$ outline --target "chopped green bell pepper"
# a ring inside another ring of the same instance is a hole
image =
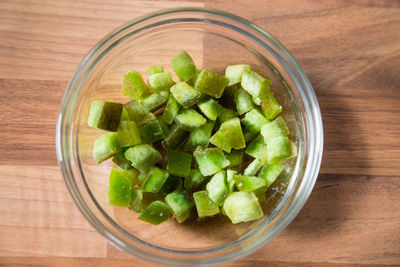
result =
[[[118,143],[117,134],[118,133],[108,133],[101,136],[95,140],[93,150],[93,156],[94,160],[98,163],[100,163],[112,157],[117,154],[121,151],[121,149]]]
[[[103,101],[96,100],[91,103],[90,112],[88,119],[88,125],[91,127],[113,132],[117,131],[119,123],[121,119],[122,109],[123,111],[123,105],[119,103],[108,101],[103,102]]]
[[[148,144],[140,144],[129,148],[124,154],[126,158],[132,162],[132,166],[142,172],[147,171],[152,166],[156,163],[162,159],[162,155],[155,149],[150,145]]]
[[[167,220],[171,215],[171,210],[169,206],[165,203],[161,201],[157,200],[150,203],[138,217],[138,219],[149,223],[154,225],[158,225],[163,222]]]
[[[181,177],[185,177],[189,175],[192,161],[192,155],[190,154],[174,150],[173,150],[169,152],[168,160],[167,169],[170,173]]]
[[[222,96],[223,92],[229,81],[228,78],[225,77],[208,70],[204,69],[202,69],[196,80],[194,87],[197,90],[204,92],[204,93],[213,97],[219,98]]]

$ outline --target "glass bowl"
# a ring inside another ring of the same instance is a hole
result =
[[[132,21],[116,29],[95,45],[83,60],[73,75],[67,87],[61,106],[57,124],[57,154],[60,167],[70,194],[85,217],[110,243],[121,250],[152,262],[176,266],[212,265],[230,261],[247,255],[268,242],[291,222],[303,206],[312,190],[319,171],[323,147],[323,130],[319,106],[310,82],[292,55],[273,37],[263,29],[237,16],[220,11],[200,8],[183,8],[166,10],[150,14]],[[97,165],[92,158],[93,141],[102,133],[98,130],[88,127],[87,120],[90,104],[94,99],[128,102],[120,93],[123,73],[132,68],[146,74],[146,67],[159,63],[170,72],[170,59],[185,49],[193,58],[198,69],[207,68],[223,74],[226,66],[241,63],[250,64],[254,69],[273,80],[271,89],[284,108],[282,113],[291,131],[291,139],[297,144],[298,156],[287,163],[285,171],[267,191],[267,200],[263,207],[266,216],[256,221],[232,225],[224,215],[203,221],[191,220],[180,225],[172,219],[158,226],[153,226],[136,219],[137,214],[125,208],[113,207],[108,204],[108,178],[112,164],[108,162]]]

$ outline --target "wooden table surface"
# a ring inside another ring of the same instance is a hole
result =
[[[270,243],[251,255],[227,266],[287,266],[400,265],[400,1],[392,0],[346,1],[289,0],[255,1],[249,0],[191,1],[163,1],[61,0],[0,0],[0,234],[0,266],[154,266],[111,247],[86,221],[75,206],[63,182],[57,163],[55,149],[55,127],[59,105],[68,80],[84,55],[100,38],[120,24],[149,12],[171,7],[192,6],[222,9],[241,16],[263,27],[280,40],[296,57],[313,83],[321,108],[325,133],[324,155],[320,174],[310,199],[294,221]]]

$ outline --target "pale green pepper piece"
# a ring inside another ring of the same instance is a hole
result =
[[[223,92],[229,81],[226,77],[220,75],[208,70],[204,69],[202,69],[196,80],[194,87],[197,90],[204,92],[204,93],[213,97],[219,98],[222,96]]]
[[[223,206],[222,205],[229,192],[229,190],[226,178],[226,173],[223,169],[213,176],[206,186],[206,189],[208,193],[209,198],[215,203],[219,206]]]
[[[167,220],[171,215],[171,210],[169,206],[165,203],[161,201],[157,200],[149,204],[144,210],[138,217],[138,219],[149,223],[154,225],[158,225],[163,222]]]
[[[276,163],[272,164],[268,164],[264,166],[261,170],[259,175],[257,176],[264,180],[267,187],[271,185],[277,178],[282,172],[284,170],[284,166],[280,163]]]
[[[182,51],[181,53],[176,56],[171,60],[171,64],[173,69],[181,81],[186,81],[190,79],[194,76],[196,75],[196,68],[193,60],[190,56],[186,51]]]
[[[192,131],[201,126],[205,124],[207,121],[205,118],[193,109],[184,109],[176,116],[174,120],[181,128],[187,131]]]
[[[165,198],[165,201],[172,210],[178,223],[182,223],[188,219],[191,215],[194,207],[194,203],[189,198],[186,192],[180,189],[168,194]]]
[[[244,125],[252,132],[256,134],[259,133],[263,125],[269,123],[269,119],[268,121],[259,110],[255,108],[250,111],[246,113],[245,117],[241,120]]]
[[[260,218],[264,215],[260,205],[257,198],[254,193],[245,192],[239,191],[241,192],[234,192],[229,195],[226,199],[224,203],[223,208],[227,216],[229,217],[233,224],[255,220]]]
[[[199,146],[193,153],[193,155],[201,173],[204,176],[209,176],[214,174],[226,167],[231,163],[225,158],[224,154],[220,148],[209,148],[203,149]]]
[[[122,174],[117,170],[113,168],[111,171],[110,176],[108,196],[109,196],[109,204],[114,206],[129,207],[131,202],[131,192],[132,184],[130,180],[124,175]]]
[[[143,80],[142,75],[138,72],[134,70],[132,70],[125,73],[124,76],[123,82],[122,89],[121,91],[122,95],[126,96],[133,100],[142,98],[142,96],[146,94],[148,90],[146,83]]]
[[[93,156],[94,160],[98,163],[100,163],[112,157],[117,154],[121,151],[121,149],[118,143],[117,134],[115,133],[108,133],[99,137],[99,138],[95,140],[93,150]]]
[[[117,132],[117,137],[120,147],[127,147],[135,145],[141,143],[141,139],[139,130],[136,125],[137,124],[133,121],[121,121]]]
[[[168,172],[172,174],[176,175],[180,177],[185,177],[189,175],[192,161],[192,155],[190,154],[178,151],[172,150],[169,154],[167,168]]]
[[[193,199],[194,199],[197,212],[199,218],[209,217],[212,216],[216,215],[220,213],[220,210],[218,206],[209,198],[208,193],[207,191],[198,191],[193,194]]]
[[[225,72],[225,76],[229,79],[229,81],[228,85],[230,86],[241,82],[243,73],[245,71],[250,71],[251,69],[252,68],[248,65],[244,64],[240,64],[238,65],[232,65],[227,67]]]
[[[113,132],[117,131],[119,123],[121,119],[122,109],[123,111],[123,105],[119,103],[108,101],[103,102],[103,101],[96,100],[91,103],[90,112],[88,119],[88,125],[91,127]]]
[[[172,86],[170,90],[172,95],[173,95],[177,102],[185,108],[188,108],[192,106],[198,102],[203,96],[202,92],[199,91],[195,89],[191,86],[185,82],[181,82]]]
[[[124,154],[126,158],[132,162],[132,166],[142,172],[147,171],[152,166],[156,163],[162,159],[162,155],[155,149],[150,145],[148,144],[140,144],[129,148]]]

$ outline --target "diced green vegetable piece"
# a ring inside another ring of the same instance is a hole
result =
[[[121,117],[120,121],[129,121],[130,119],[129,114],[125,107],[123,107],[121,115]]]
[[[243,175],[255,176],[263,166],[263,164],[260,160],[256,158],[248,165],[244,171]]]
[[[265,117],[269,120],[271,120],[275,118],[282,110],[282,106],[278,103],[274,96],[271,92],[267,92],[266,94],[262,96],[261,101],[261,108],[263,112]]]
[[[202,183],[206,180],[204,176],[202,175],[198,169],[191,169],[190,172],[189,176],[185,177],[184,184],[185,189],[189,191],[189,192],[193,192],[198,189],[199,189]]]
[[[267,155],[268,157],[267,150],[267,146],[264,141],[263,137],[260,135],[259,134],[256,138],[251,141],[245,151],[245,153],[253,157],[259,159],[264,165],[267,161]]]
[[[224,122],[233,118],[235,118],[237,117],[237,113],[229,109],[227,109],[223,108],[220,115],[218,117],[218,122],[220,126],[223,122]]]
[[[226,199],[224,203],[223,208],[233,224],[255,220],[260,218],[264,215],[260,205],[257,198],[254,193],[245,192],[239,191],[241,192],[234,192],[229,195]]]
[[[176,116],[174,120],[181,128],[187,131],[192,131],[201,126],[205,124],[207,121],[205,118],[193,109],[184,109]]]
[[[146,172],[146,176],[143,183],[141,189],[142,187],[143,192],[158,193],[166,181],[169,175],[169,173],[165,170],[159,168],[155,166],[153,166]]]
[[[248,71],[244,71],[242,77],[241,84],[242,88],[248,92],[249,94],[255,98],[263,96],[265,93],[269,91],[270,86],[271,82],[269,79],[265,78],[258,73],[252,70]]]
[[[101,136],[95,140],[93,150],[93,156],[94,160],[98,163],[100,163],[112,157],[120,152],[121,150],[120,146],[119,146],[116,133],[108,133]]]
[[[132,188],[131,191],[131,201],[129,209],[134,211],[137,212],[142,212],[143,208],[142,207],[143,194],[141,189],[136,188]]]
[[[203,94],[199,91],[195,89],[191,86],[185,82],[181,82],[172,86],[170,89],[171,93],[179,104],[186,108],[188,108],[195,104],[202,98]]]
[[[131,198],[131,192],[130,192],[132,185],[131,181],[124,175],[123,176],[120,172],[113,168],[111,171],[109,183],[109,189],[108,193],[109,197],[109,204],[115,206],[129,207],[130,206]]]
[[[175,99],[172,93],[171,95],[170,93],[166,107],[163,113],[163,118],[166,123],[170,125],[171,125],[174,119],[178,114],[181,107]]]
[[[190,133],[189,138],[185,146],[185,151],[192,151],[198,146],[207,147],[209,143],[211,134],[215,124],[213,121],[207,121],[205,124],[198,128],[197,128]]]
[[[247,127],[243,128],[243,135],[246,143],[247,143],[253,139],[257,134],[256,134],[252,132],[247,128],[245,128]]]
[[[138,127],[144,124],[154,120],[156,119],[156,116],[152,113],[147,110],[140,102],[141,101],[134,100],[125,104],[125,108],[126,108],[129,114],[129,116],[131,120],[136,122],[136,124]]]
[[[167,170],[172,174],[182,177],[188,176],[190,172],[190,169],[192,161],[192,155],[190,154],[178,151],[172,150],[169,154],[167,166]]]
[[[124,151],[122,151],[120,152],[114,156],[112,161],[118,166],[123,169],[127,169],[125,170],[131,169],[133,168],[130,161],[126,159],[124,155]]]
[[[263,179],[264,180],[267,187],[271,185],[274,182],[284,169],[284,166],[280,163],[275,163],[273,164],[269,164],[264,166],[260,172],[259,177]]]
[[[252,68],[248,65],[244,64],[239,64],[241,65],[235,65],[227,66],[225,73],[225,75],[229,80],[228,86],[235,84],[240,83],[242,79],[243,72],[246,71],[250,71],[251,69]]]
[[[169,90],[171,86],[172,86],[176,83],[172,80],[172,76],[171,72],[164,72],[160,73],[157,73],[153,74],[148,77],[148,81],[150,92],[157,92]]]
[[[163,66],[159,65],[155,65],[151,66],[147,68],[147,72],[148,76],[150,76],[157,73],[161,73],[165,71],[164,70]]]
[[[170,94],[169,91],[161,91],[157,93],[160,94],[163,98],[168,99]]]
[[[181,53],[176,56],[171,60],[171,64],[173,69],[181,81],[186,81],[196,75],[196,68],[193,60],[190,56],[186,51],[182,51]]]
[[[263,179],[253,176],[243,175],[239,175],[235,174],[233,178],[235,180],[235,184],[237,188],[241,191],[248,192],[253,192],[253,191],[263,187],[266,187],[265,181]]]
[[[137,182],[139,186],[142,186],[146,180],[147,176],[149,170],[148,170],[144,172],[141,172],[138,177],[138,182]]]
[[[267,187],[265,186],[266,187],[262,187],[255,190],[253,192],[257,198],[260,203],[264,202],[266,199],[266,193]]]
[[[160,124],[158,120],[157,119],[140,126],[139,130],[141,137],[142,143],[146,143],[150,144],[158,140],[160,140],[165,137],[164,136],[163,131]]]
[[[225,137],[223,133],[220,131],[218,131],[211,137],[210,142],[210,143],[220,148],[226,152],[228,153],[230,152],[232,147],[231,146],[229,142]]]
[[[162,142],[163,147],[168,150],[173,150],[179,148],[184,142],[187,138],[189,134],[190,133],[186,131],[181,128],[176,124],[173,124],[169,132],[169,133]]]
[[[251,97],[248,92],[241,88],[240,88],[235,92],[234,97],[236,104],[236,108],[239,115],[241,115],[253,109],[254,107],[254,105]]]
[[[140,144],[129,148],[125,153],[125,157],[132,162],[132,166],[142,172],[146,171],[147,170],[156,163],[162,159],[162,155],[155,149],[150,145],[148,144]]]
[[[229,81],[226,77],[220,75],[208,70],[204,69],[202,69],[196,80],[194,87],[194,88],[203,92],[213,97],[219,98],[222,96],[223,92]]]
[[[264,138],[265,142],[278,136],[286,136],[290,134],[290,130],[289,130],[283,117],[280,116],[271,122],[264,125],[261,129],[261,133]]]
[[[169,206],[163,202],[158,200],[151,203],[144,210],[137,218],[141,220],[149,223],[154,225],[158,225],[163,222],[168,220],[168,219],[171,215],[171,210]]]
[[[213,121],[215,121],[220,113],[221,113],[222,108],[223,107],[216,102],[216,101],[211,98],[207,98],[197,103],[197,105],[201,112],[209,119]]]
[[[158,193],[154,193],[144,192],[143,193],[142,207],[145,209],[147,207],[152,203],[155,201],[164,201],[164,199],[166,195],[166,193],[160,190]]]
[[[226,177],[226,172],[222,170],[215,174],[207,184],[206,187],[207,192],[210,199],[219,206],[222,206],[223,203],[228,194],[229,190]]]
[[[201,71],[202,70],[198,70],[197,68],[196,73],[193,77],[186,81],[189,85],[194,86],[196,80]]]
[[[148,96],[140,101],[144,108],[148,110],[148,111],[152,111],[156,110],[164,105],[167,101],[166,99],[159,94],[157,93],[155,93]]]
[[[168,135],[170,130],[169,127],[169,126],[164,120],[162,115],[158,115],[157,118],[158,121],[162,129],[164,137]]]
[[[229,192],[230,193],[234,192],[235,190],[236,185],[235,184],[234,175],[238,174],[237,173],[237,171],[230,169],[228,169],[227,172],[227,180]]]
[[[240,85],[234,85],[230,86],[227,86],[224,91],[223,94],[219,100],[219,103],[224,107],[228,109],[234,110],[236,109],[236,105],[235,101],[234,96],[236,92],[240,87]]]
[[[134,145],[141,143],[141,139],[139,130],[136,125],[137,124],[133,121],[121,121],[117,132],[117,137],[120,147],[126,147]]]
[[[226,121],[222,123],[219,130],[230,144],[232,148],[237,149],[235,150],[241,149],[246,147],[245,141],[243,135],[239,118],[233,118],[231,119]]]
[[[255,133],[259,133],[261,129],[261,127],[269,122],[258,109],[254,109],[246,113],[245,117],[241,120],[244,125],[252,132]]]
[[[296,151],[293,151],[294,144],[285,136],[278,136],[276,137],[268,140],[267,145],[267,155],[268,161],[266,161],[270,164],[273,163],[282,162],[286,160],[287,160],[293,156],[295,156]]]
[[[182,178],[174,175],[169,175],[168,179],[166,181],[161,189],[161,191],[167,194],[168,194],[178,189],[182,189]]]
[[[127,72],[124,75],[122,88],[121,93],[122,91],[122,95],[126,96],[132,99],[132,100],[139,99],[144,95],[146,94],[148,90],[146,84],[143,79],[141,74],[136,71],[132,70]]]
[[[182,223],[187,220],[190,216],[194,207],[194,203],[190,200],[185,191],[181,190],[177,190],[165,196],[165,201],[169,206],[172,210],[178,223]]]
[[[200,218],[208,217],[216,215],[220,213],[220,210],[218,206],[209,198],[208,193],[207,191],[198,191],[193,194],[193,196],[195,203],[196,208],[198,215],[199,219]]]
[[[230,162],[230,163],[229,167],[233,167],[239,165],[242,161],[243,155],[243,151],[231,151],[230,153],[226,153],[225,156]]]
[[[123,105],[119,103],[116,103],[108,101],[103,102],[103,101],[96,100],[91,103],[90,111],[88,119],[88,125],[91,127],[114,132],[117,131],[119,123],[121,119],[121,115],[123,107]]]
[[[224,154],[220,148],[209,148],[203,149],[199,146],[193,153],[193,155],[195,159],[200,171],[203,176],[207,176],[212,175],[216,173],[229,165],[229,161],[225,158]]]
[[[138,180],[139,172],[135,169],[129,169],[127,170],[120,168],[115,169],[122,175],[129,179],[132,185],[136,185],[136,184]]]

